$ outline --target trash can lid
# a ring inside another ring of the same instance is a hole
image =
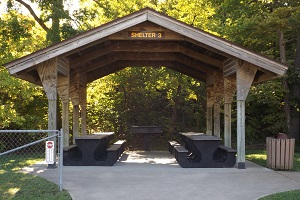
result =
[[[275,138],[280,139],[288,139],[288,136],[284,133],[278,133],[275,137]]]

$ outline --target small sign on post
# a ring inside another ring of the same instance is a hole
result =
[[[54,141],[46,141],[46,146],[45,144],[46,152],[46,157],[45,155],[46,163],[49,164],[54,164],[55,161],[54,160],[55,157],[54,152],[54,143],[55,145]]]

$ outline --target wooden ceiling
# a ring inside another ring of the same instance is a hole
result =
[[[223,73],[224,76],[230,76],[235,74],[236,65],[241,59],[258,67],[254,82],[260,82],[275,78],[284,74],[287,68],[286,66],[273,60],[250,51],[237,45],[190,26],[150,9],[145,9],[102,26],[96,28],[24,57],[6,64],[11,74],[34,83],[41,85],[40,79],[36,69],[36,65],[49,59],[57,57],[59,61],[58,68],[58,73],[65,76],[74,71],[78,70],[86,76],[88,83],[127,67],[135,67],[144,66],[159,67],[164,66],[204,82],[206,82],[209,76],[217,72]]]

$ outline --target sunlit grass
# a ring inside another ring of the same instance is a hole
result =
[[[0,164],[1,168],[0,173],[0,199],[11,200],[30,200],[34,199],[57,200],[67,200],[71,199],[70,195],[65,191],[60,191],[58,186],[54,183],[35,175],[22,173],[20,170],[24,167],[32,165],[43,160],[44,160],[43,155],[35,154],[37,155],[20,155],[0,156]]]
[[[246,159],[250,161],[260,165],[264,167],[267,167],[267,161],[266,150],[246,150]],[[300,153],[296,152],[295,151],[294,160],[293,171],[300,171]]]
[[[267,161],[266,151],[264,150],[246,150],[246,159],[250,161],[260,165],[264,167],[267,167],[266,159]]]

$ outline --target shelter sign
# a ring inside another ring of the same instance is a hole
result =
[[[46,145],[45,146],[46,150],[46,154],[45,159],[47,164],[54,164],[54,157],[55,159],[54,152],[54,143],[55,145],[54,141],[46,141]]]
[[[152,31],[153,32],[143,31],[130,31],[129,30],[128,35],[130,38],[139,39],[161,39],[165,37],[165,36],[164,32]]]

